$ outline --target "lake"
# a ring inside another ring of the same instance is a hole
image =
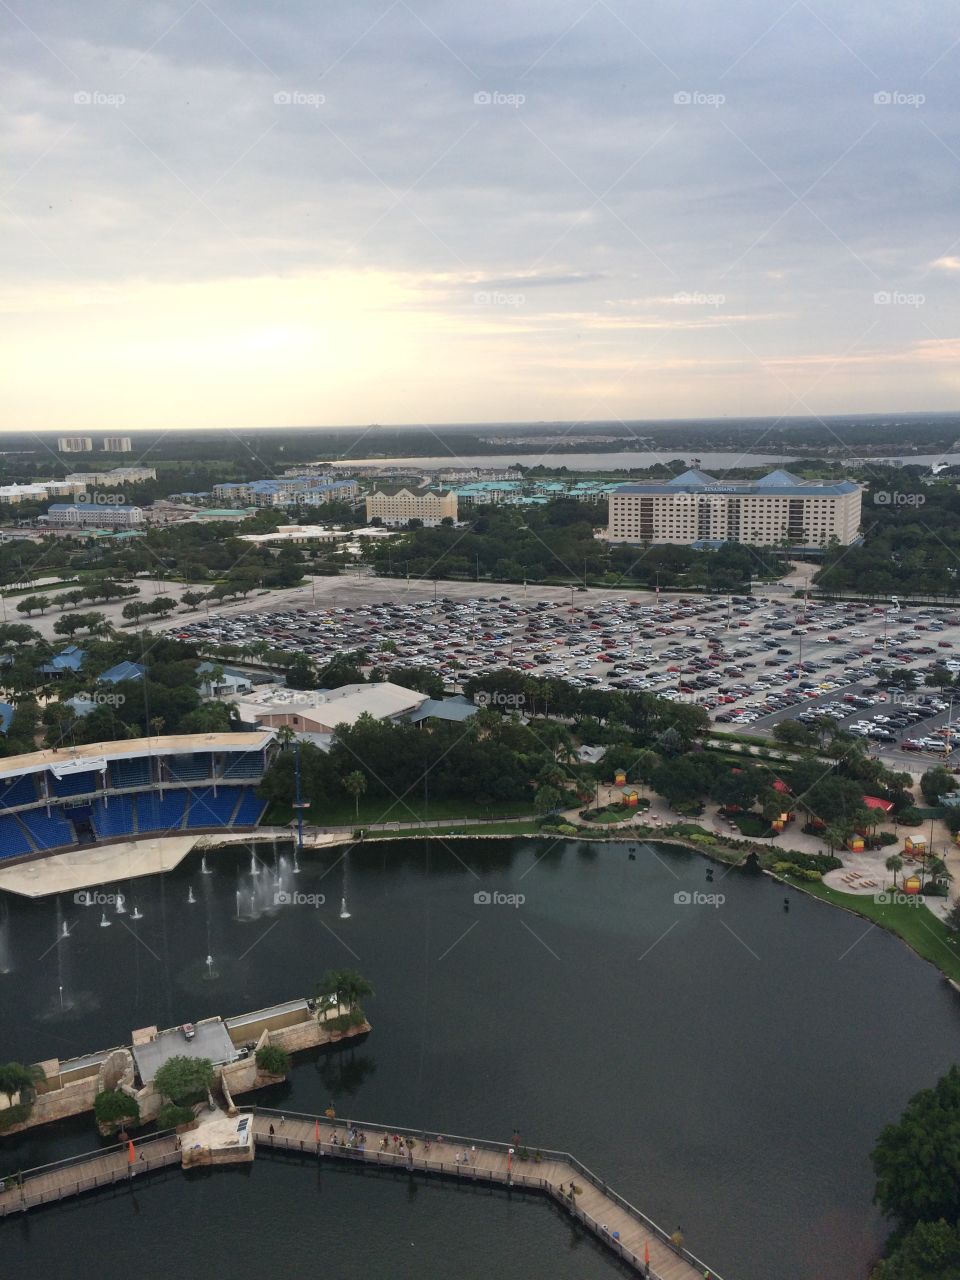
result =
[[[870,1150],[881,1127],[960,1057],[960,1002],[938,974],[890,935],[759,876],[715,867],[695,853],[665,846],[566,842],[405,840],[308,854],[294,876],[288,846],[252,852],[234,847],[208,854],[209,876],[195,854],[171,874],[126,884],[128,914],[73,903],[5,898],[0,916],[1,1059],[63,1058],[127,1041],[132,1028],[242,1012],[313,991],[327,967],[356,967],[377,989],[366,1008],[374,1029],[363,1044],[299,1060],[286,1086],[259,1099],[290,1110],[321,1111],[332,1102],[340,1115],[503,1140],[518,1126],[525,1144],[567,1148],[669,1231],[681,1224],[689,1246],[730,1280],[865,1276],[886,1232],[871,1202]],[[72,1207],[68,1232],[40,1213],[6,1225],[4,1246],[13,1269],[79,1274],[81,1252],[143,1229],[145,1256],[165,1244],[163,1223],[176,1219],[178,1270],[207,1275],[228,1237],[232,1268],[263,1272],[293,1229],[292,1214],[323,1195],[321,1221],[339,1223],[363,1251],[341,1254],[325,1229],[315,1245],[318,1261],[342,1257],[336,1275],[488,1274],[502,1263],[562,1277],[614,1274],[613,1266],[543,1205],[487,1200],[340,1173],[277,1165],[258,1160],[249,1175],[217,1174],[138,1188],[135,1210],[127,1197]],[[6,1172],[97,1145],[90,1117],[0,1142],[0,1163]],[[325,897],[324,905],[273,904],[278,882],[281,896]],[[698,894],[724,897],[720,904],[674,899]],[[525,899],[520,903],[475,901],[475,894]],[[303,1274],[294,1252],[282,1264]],[[430,1259],[442,1240],[444,1265]],[[205,979],[208,953],[218,977]]]

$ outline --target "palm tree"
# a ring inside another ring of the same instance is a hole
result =
[[[288,725],[284,724],[277,729],[276,738],[282,748],[286,748],[295,738],[295,734],[292,728]]]
[[[352,772],[342,779],[342,784],[346,791],[354,797],[355,803],[356,820],[359,821],[359,798],[367,791],[367,779],[363,773],[358,770]]]
[[[360,1011],[360,1001],[374,995],[372,984],[355,970],[344,969],[326,971],[317,984],[317,1001],[323,1014],[333,1007],[346,1008],[350,1014]]]
[[[895,854],[886,859],[885,865],[886,869],[893,873],[895,890],[897,886],[897,876],[903,867],[903,859],[899,855]]]

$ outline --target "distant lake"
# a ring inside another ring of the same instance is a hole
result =
[[[377,989],[367,1008],[374,1030],[363,1045],[300,1058],[286,1087],[260,1097],[265,1104],[313,1113],[333,1103],[340,1115],[502,1140],[518,1126],[526,1144],[567,1148],[670,1231],[680,1223],[691,1247],[727,1279],[862,1280],[887,1231],[872,1203],[869,1151],[883,1125],[960,1057],[960,1001],[939,975],[890,934],[758,876],[717,867],[711,884],[705,858],[673,847],[617,844],[404,840],[304,855],[301,874],[293,875],[289,845],[257,847],[254,877],[249,849],[233,847],[207,854],[208,876],[193,854],[175,871],[122,886],[143,921],[78,905],[71,900],[0,899],[0,1060],[65,1058],[128,1041],[133,1028],[239,1013],[312,992],[328,967],[357,967]],[[319,1261],[336,1222],[349,1240],[393,1242],[329,1273],[386,1280],[412,1274],[405,1250],[422,1237],[425,1207],[436,1204],[435,1232],[446,1237],[452,1276],[487,1276],[513,1256],[533,1275],[592,1278],[607,1264],[584,1249],[581,1270],[567,1266],[571,1228],[534,1205],[528,1218],[501,1205],[467,1211],[463,1242],[472,1253],[461,1262],[455,1210],[437,1192],[374,1186],[372,1178],[324,1175],[322,1197],[314,1168],[277,1168],[259,1158],[248,1180],[226,1173],[137,1188],[147,1260],[177,1242],[177,1270],[187,1278],[221,1271],[223,1243],[242,1240],[243,1275],[266,1274],[290,1226],[291,1205],[328,1223],[314,1238]],[[86,1276],[94,1250],[125,1249],[140,1227],[127,1197],[63,1209],[69,1226],[39,1212],[0,1227],[9,1274]],[[93,1121],[85,1118],[0,1141],[0,1173],[96,1147]],[[324,906],[274,906],[276,885],[307,895],[325,894]],[[522,907],[474,903],[479,890],[525,895]],[[676,904],[680,891],[724,894],[722,906]],[[204,980],[206,954],[213,955],[218,978]],[[292,1253],[284,1270],[306,1275]],[[531,1262],[527,1231],[541,1251]],[[338,918],[344,895],[352,918]]]
[[[791,453],[774,455],[754,453],[722,452],[695,454],[682,449],[657,452],[643,451],[626,451],[603,453],[562,453],[548,448],[541,452],[481,455],[452,455],[428,457],[354,459],[347,454],[342,461],[358,468],[390,466],[407,466],[413,469],[464,468],[504,469],[513,465],[565,467],[572,471],[605,471],[636,468],[641,469],[683,458],[688,464],[698,457],[700,467],[707,471],[729,469],[737,467],[778,466],[795,458]],[[960,454],[926,454],[886,460],[923,465],[944,462],[954,465],[960,464]]]

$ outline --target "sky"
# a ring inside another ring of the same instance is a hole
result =
[[[729,0],[725,3],[601,0],[466,5],[425,0],[354,0],[348,5],[253,1],[0,0],[0,430],[174,428],[597,419],[953,410],[960,408],[960,114],[960,19],[939,1]]]

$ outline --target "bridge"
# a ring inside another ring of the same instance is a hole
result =
[[[512,1147],[505,1143],[415,1129],[258,1108],[241,1108],[239,1113],[251,1115],[257,1154],[284,1153],[320,1161],[335,1160],[399,1171],[527,1190],[543,1194],[591,1233],[618,1258],[646,1280],[722,1280],[718,1274],[569,1153],[543,1148]],[[0,1218],[135,1178],[181,1162],[181,1143],[188,1147],[190,1136],[163,1133],[134,1141],[134,1158],[131,1162],[127,1143],[10,1176],[0,1194]]]

